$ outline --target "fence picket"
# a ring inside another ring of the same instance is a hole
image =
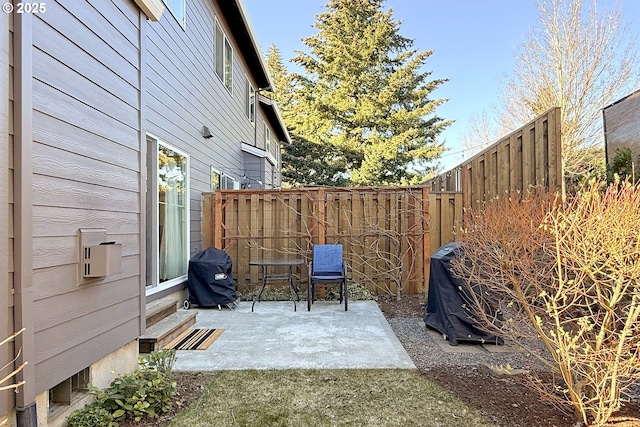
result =
[[[422,210],[430,205],[422,199],[430,194],[425,187],[403,187],[381,188],[361,187],[344,189],[236,190],[222,190],[204,194],[203,229],[210,235],[202,237],[204,241],[219,239],[232,257],[234,278],[241,292],[259,284],[260,276],[257,269],[248,267],[250,260],[262,257],[282,257],[291,256],[304,258],[305,264],[309,261],[310,243],[343,243],[346,258],[350,265],[350,280],[360,282],[375,293],[397,291],[397,282],[402,286],[401,293],[425,293],[424,261],[430,254],[423,254],[424,249],[428,247],[429,233],[428,214]],[[302,284],[306,281],[306,269],[302,268],[295,275]]]

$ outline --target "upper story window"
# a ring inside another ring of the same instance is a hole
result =
[[[186,25],[186,0],[163,0],[166,6],[182,27],[184,29]]]
[[[268,154],[270,152],[271,144],[271,131],[269,127],[268,127],[265,122],[264,126],[265,150]]]
[[[233,50],[230,42],[223,30],[219,22],[216,19],[215,44],[215,69],[216,73],[223,82],[226,88],[232,93],[232,74]]]
[[[255,124],[255,115],[256,95],[254,87],[252,86],[247,78],[245,93],[246,115],[252,124]]]

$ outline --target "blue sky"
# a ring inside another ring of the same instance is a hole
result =
[[[414,47],[421,51],[430,50],[434,52],[425,65],[425,71],[432,71],[432,78],[449,78],[450,82],[445,83],[433,93],[433,97],[450,99],[438,109],[439,116],[457,121],[441,134],[440,139],[449,150],[440,160],[445,170],[459,164],[464,156],[459,138],[466,128],[470,115],[479,114],[484,110],[490,111],[490,106],[498,102],[498,82],[503,75],[510,74],[514,66],[514,53],[531,28],[535,26],[538,15],[535,0],[387,0],[384,4],[384,10],[391,8],[395,19],[401,21],[400,34],[414,40]],[[325,0],[242,0],[263,53],[274,43],[279,48],[286,67],[293,69],[289,61],[295,54],[295,50],[306,50],[301,38],[316,34],[317,30],[313,26],[316,15],[324,11]],[[608,7],[620,5],[627,19],[635,23],[635,29],[640,27],[640,0],[605,0],[600,2]]]

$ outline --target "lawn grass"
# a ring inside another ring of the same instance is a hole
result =
[[[439,387],[420,376],[415,370],[249,370],[245,371],[225,371],[216,374],[199,399],[170,422],[169,427],[232,426],[370,426],[429,426],[454,427],[490,426],[487,420]]]

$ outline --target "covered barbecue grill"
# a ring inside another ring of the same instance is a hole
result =
[[[462,279],[454,276],[451,271],[451,261],[464,249],[459,243],[451,242],[442,246],[431,256],[428,295],[428,301],[423,320],[427,326],[442,333],[452,346],[457,345],[460,341],[486,343],[503,344],[503,339],[487,333],[478,328],[466,306],[466,302],[470,301],[469,290]]]
[[[232,277],[232,261],[227,253],[214,247],[210,247],[195,254],[189,261],[187,289],[189,298],[184,301],[184,308],[187,309],[193,304],[201,307],[216,307],[226,306],[233,309],[237,304],[238,298],[235,283]]]

